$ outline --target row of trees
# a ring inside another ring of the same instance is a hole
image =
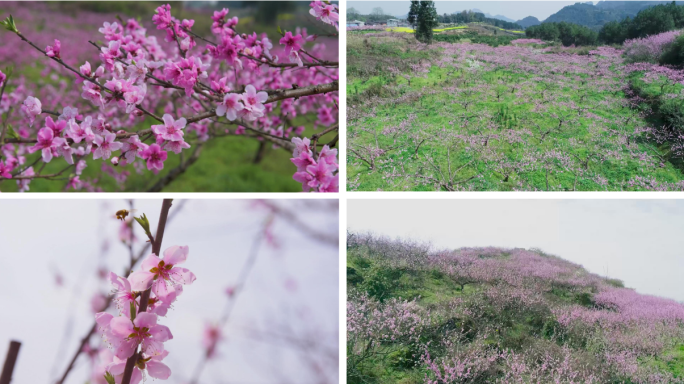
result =
[[[514,29],[519,30],[523,29],[520,25],[515,23],[497,19],[489,18],[482,13],[465,10],[459,13],[454,13],[450,15],[445,13],[441,16],[439,16],[439,22],[447,24],[478,22],[482,22],[506,29]]]
[[[684,28],[684,6],[679,6],[673,1],[672,3],[659,5],[640,11],[633,19],[628,17],[619,22],[613,21],[606,24],[602,27],[598,35],[599,40],[604,43],[611,44],[622,44],[625,40],[649,36],[677,29]]]
[[[356,9],[353,7],[347,10],[347,20],[358,20],[366,22],[374,22],[385,21],[389,19],[394,18],[394,16],[386,14],[384,10],[380,7],[374,7],[370,14],[366,15],[362,14]]]
[[[598,41],[598,35],[595,31],[583,26],[566,22],[558,23],[543,23],[539,25],[528,27],[525,32],[527,37],[540,39],[548,41],[560,41],[564,46],[577,45],[595,45]]]
[[[673,1],[672,3],[658,5],[642,10],[633,18],[628,17],[621,21],[612,21],[605,24],[598,33],[587,27],[567,22],[548,22],[529,27],[526,31],[526,35],[531,38],[537,38],[549,41],[560,41],[564,46],[574,45],[622,44],[629,39],[640,38],[678,29],[684,28],[684,6],[679,6]]]

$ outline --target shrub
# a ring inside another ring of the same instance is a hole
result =
[[[672,31],[641,38],[633,39],[625,41],[624,45],[625,53],[625,61],[630,63],[639,62],[645,62],[656,63],[660,61],[665,52],[669,50],[671,46],[681,31]]]
[[[666,65],[671,65],[680,67],[684,65],[684,35],[679,34],[682,31],[677,31],[678,35],[664,50],[660,58],[660,63]]]

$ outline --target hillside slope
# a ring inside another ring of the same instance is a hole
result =
[[[580,266],[536,250],[485,248],[468,248],[451,251],[434,251],[427,245],[403,241],[394,241],[362,234],[349,234],[347,243],[348,255],[347,279],[349,299],[347,308],[348,344],[348,383],[355,383],[552,383],[684,383],[684,305],[668,299],[639,294],[623,286],[621,282],[591,274]]]
[[[568,22],[586,26],[594,29],[598,29],[609,21],[620,21],[627,17],[633,17],[640,11],[646,8],[660,4],[669,3],[664,1],[602,1],[595,5],[584,3],[577,3],[563,8],[556,13],[548,17],[544,22]]]
[[[529,16],[515,22],[517,24],[523,27],[524,28],[526,28],[530,26],[537,25],[541,24],[541,23],[537,18],[532,16]]]

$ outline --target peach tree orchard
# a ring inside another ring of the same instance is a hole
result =
[[[32,180],[39,178],[54,181],[66,190],[100,191],[99,178],[85,178],[82,173],[87,166],[97,167],[114,178],[122,189],[130,171],[115,168],[132,163],[138,173],[162,171],[171,152],[180,156],[180,164],[158,179],[147,191],[159,191],[188,169],[200,156],[203,144],[213,138],[241,135],[292,153],[292,175],[305,191],[327,192],[338,191],[337,158],[338,72],[337,52],[328,49],[305,30],[283,31],[278,27],[279,37],[273,40],[264,34],[235,32],[239,22],[237,17],[228,18],[229,9],[213,12],[210,38],[193,32],[194,20],[177,20],[169,4],[157,8],[151,20],[155,27],[165,33],[164,43],[160,42],[134,19],[107,22],[99,29],[104,43],[89,41],[60,41],[58,36],[46,47],[39,46],[21,33],[22,24],[11,15],[1,22],[4,28],[26,43],[26,49],[41,51],[50,66],[74,76],[73,89],[51,94],[41,93],[40,87],[14,79],[11,67],[0,72],[0,179],[15,179],[20,191],[28,191]],[[330,28],[330,37],[338,34],[338,6],[317,0],[310,3],[310,15]],[[68,55],[70,45],[90,45],[99,52],[100,63],[77,62]],[[293,119],[304,115],[319,132],[303,138],[304,126],[295,126]],[[51,162],[64,162],[59,171],[47,172],[44,167]],[[34,161],[27,160],[28,155],[39,152]],[[46,110],[45,105],[58,106],[57,110]],[[6,31],[2,41],[13,38]]]

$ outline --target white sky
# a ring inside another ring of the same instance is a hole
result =
[[[108,269],[120,275],[128,259],[128,250],[118,240],[119,222],[111,218],[116,210],[127,207],[128,203],[121,200],[0,200],[0,358],[3,362],[10,339],[23,342],[12,384],[53,383],[56,375],[60,374],[76,348],[77,343],[94,321],[89,304],[92,293],[99,288],[95,273],[103,240],[110,239],[110,248],[105,258]],[[273,231],[281,245],[280,249],[263,247],[243,292],[238,298],[233,316],[224,330],[229,341],[220,348],[221,360],[206,367],[201,383],[314,383],[310,369],[301,362],[311,354],[300,354],[300,350],[252,340],[247,337],[244,327],[280,332],[275,325],[289,325],[301,337],[311,335],[337,353],[339,324],[338,287],[339,270],[338,247],[312,240],[286,221],[277,218]],[[171,378],[163,383],[180,383],[190,375],[200,357],[202,331],[206,320],[218,319],[227,300],[224,289],[236,279],[247,257],[249,247],[266,216],[265,210],[253,208],[246,200],[190,200],[166,228],[162,249],[175,245],[189,245],[189,260],[183,265],[195,273],[198,279],[185,290],[167,316],[159,321],[171,329],[174,339],[164,343],[170,354],[164,361],[173,371]],[[275,202],[303,216],[306,222],[322,232],[339,234],[337,200],[286,200]],[[140,213],[146,213],[155,231],[162,200],[138,200],[135,204]],[[73,333],[70,342],[60,357],[57,373],[50,375],[69,314],[73,313]],[[66,383],[85,383],[87,370],[84,358]],[[335,383],[338,377],[338,361],[335,357],[334,364],[323,367]],[[53,268],[64,274],[65,286],[57,288],[54,282]],[[286,283],[291,279],[296,282],[296,291],[287,290]],[[143,235],[141,230],[135,229],[139,239]],[[108,293],[110,286],[100,285]],[[75,298],[73,311],[69,302]]]
[[[349,199],[347,220],[348,228],[353,231],[370,231],[388,236],[430,241],[438,248],[452,248],[484,246],[536,248],[582,265],[591,272],[623,280],[627,287],[635,288],[638,292],[667,297],[684,303],[684,200],[442,200],[353,200]]]
[[[436,1],[435,3],[438,14],[459,12],[463,10],[478,9],[484,12],[493,15],[501,15],[517,21],[528,16],[533,16],[542,21],[566,6],[575,4],[578,1],[494,1],[481,0],[477,1]],[[353,7],[363,14],[370,14],[373,8],[380,7],[388,14],[399,16],[407,14],[409,10],[410,4],[410,0],[393,0],[377,1],[347,1],[347,9]]]

